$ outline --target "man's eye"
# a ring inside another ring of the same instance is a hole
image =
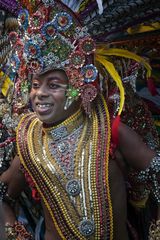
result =
[[[32,88],[38,88],[39,87],[39,83],[37,82],[33,82],[32,84]]]
[[[49,87],[53,89],[57,89],[61,87],[59,85],[54,83],[50,83],[49,86]]]

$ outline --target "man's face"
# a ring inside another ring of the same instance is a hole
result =
[[[49,124],[55,124],[59,123],[64,120],[72,114],[73,114],[75,107],[73,106],[66,110],[64,110],[65,103],[66,101],[66,97],[65,95],[67,87],[68,81],[66,74],[61,70],[52,70],[54,71],[49,71],[43,74],[38,75],[34,75],[32,79],[32,86],[30,96],[31,101],[33,109],[36,113],[38,118],[44,123]]]

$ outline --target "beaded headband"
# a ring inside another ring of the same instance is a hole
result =
[[[28,80],[29,75],[40,73],[53,69],[63,69],[66,73],[69,80],[69,91],[66,93],[69,100],[78,98],[80,95],[82,98],[82,102],[85,108],[86,101],[91,102],[96,97],[97,93],[95,83],[98,73],[97,69],[93,64],[93,54],[95,50],[95,45],[93,40],[88,33],[86,27],[82,27],[76,16],[74,14],[68,7],[58,0],[44,0],[40,1],[38,0],[31,10],[23,9],[19,11],[18,20],[20,27],[20,31],[18,35],[16,32],[11,32],[9,36],[13,49],[13,53],[10,59],[10,64],[14,73],[18,73],[19,82],[24,83]],[[70,104],[70,103],[69,101],[67,108]]]

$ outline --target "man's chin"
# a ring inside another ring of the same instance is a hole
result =
[[[50,117],[46,115],[41,115],[37,113],[36,114],[37,116],[40,121],[45,124],[54,124],[54,120],[55,122],[54,117]]]

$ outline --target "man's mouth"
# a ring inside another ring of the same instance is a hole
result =
[[[39,113],[46,113],[51,110],[51,109],[53,106],[53,104],[47,103],[37,103],[36,106],[36,111]]]
[[[35,105],[39,108],[43,108],[50,107],[52,105],[48,103],[41,104],[39,103]]]

